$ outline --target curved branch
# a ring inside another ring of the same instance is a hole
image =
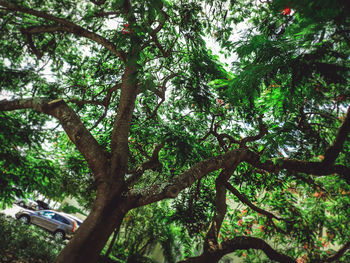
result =
[[[269,259],[277,261],[283,263],[296,263],[296,261],[290,257],[281,253],[280,253],[275,250],[267,243],[263,240],[258,238],[252,237],[246,237],[240,236],[242,237],[236,237],[230,240],[224,241],[222,244],[222,252],[221,252],[223,255],[234,251],[240,249],[259,249],[263,251],[267,256]]]
[[[324,263],[328,263],[336,260],[342,257],[343,254],[349,249],[350,249],[350,242],[347,242],[344,246],[339,249],[334,255],[330,256],[323,261]]]
[[[215,212],[208,230],[205,239],[204,247],[204,251],[208,251],[218,246],[218,236],[220,232],[221,227],[227,211],[226,196],[226,184],[237,167],[238,162],[231,167],[223,170],[218,177],[215,182],[216,193],[215,200]]]
[[[260,139],[265,135],[269,132],[268,131],[265,125],[262,121],[262,118],[260,118],[258,119],[259,125],[259,133],[257,135],[253,136],[249,136],[242,139],[239,144],[240,144],[240,147],[245,147],[246,143],[256,141]]]
[[[234,163],[240,161],[240,150],[235,150],[225,154],[210,158],[206,159],[196,164],[186,171],[172,180],[167,183],[162,183],[151,186],[142,190],[130,190],[128,193],[129,197],[135,199],[135,207],[142,206],[148,204],[167,198],[175,198],[179,193],[179,192],[193,184],[196,181],[200,179],[209,173],[224,167],[230,167]]]
[[[126,182],[127,185],[130,186],[142,176],[145,171],[150,169],[155,170],[159,167],[161,167],[161,163],[159,161],[159,154],[160,150],[166,145],[164,143],[160,143],[162,144],[157,145],[154,150],[152,154],[152,156],[148,156],[147,152],[146,154],[145,152],[146,156],[149,160],[144,163],[134,171],[128,171],[129,174],[133,174],[133,176],[129,178]]]
[[[215,137],[216,137],[221,147],[222,147],[226,152],[228,148],[225,143],[224,139],[227,139],[230,143],[229,148],[233,144],[238,144],[240,148],[244,148],[248,142],[251,142],[259,140],[265,135],[269,132],[268,131],[261,118],[258,119],[259,125],[259,133],[256,135],[252,136],[248,136],[240,140],[238,140],[234,139],[231,135],[223,133],[221,134],[218,133],[217,130],[219,128],[219,124],[217,123],[213,128],[213,120],[212,122],[209,133],[202,139],[201,140],[205,139],[211,134]],[[215,116],[214,114],[213,119],[214,121]]]
[[[111,42],[100,35],[90,31],[68,20],[51,15],[44,12],[35,10],[28,8],[22,7],[12,3],[6,1],[0,0],[0,5],[8,9],[6,10],[17,11],[23,13],[28,14],[51,21],[58,23],[60,25],[50,26],[41,26],[28,28],[22,30],[29,34],[43,33],[48,32],[67,32],[90,39],[102,45],[112,53],[118,57],[124,62],[126,61],[125,55],[123,51],[117,49],[115,45]]]
[[[241,249],[258,249],[263,251],[269,259],[283,263],[296,263],[296,261],[290,257],[281,253],[280,253],[275,250],[267,243],[263,240],[258,238],[252,237],[239,236],[229,240],[222,242],[222,247],[210,252],[204,253],[197,257],[189,258],[177,263],[192,263],[217,262],[225,255]]]
[[[332,146],[331,146],[326,150],[324,159],[322,162],[326,165],[333,164],[337,158],[340,152],[342,151],[344,143],[350,131],[350,106],[347,111],[346,117],[342,125],[339,129],[335,140]]]
[[[79,117],[62,99],[50,100],[46,98],[32,98],[28,99],[4,100],[0,100],[0,111],[10,111],[22,109],[33,109],[39,112],[41,112],[54,117],[59,120],[63,128],[71,140],[77,147],[84,157],[93,173],[95,175],[95,179],[98,180],[107,167],[107,158],[106,154],[98,143],[81,121]]]
[[[300,172],[320,176],[330,175],[336,173],[343,176],[346,181],[350,184],[350,168],[340,165],[325,165],[320,162],[312,162],[290,159],[281,159],[275,164],[271,159],[264,162],[260,162],[260,156],[246,148],[235,149],[224,154],[204,160],[196,164],[189,169],[168,182],[154,185],[142,190],[132,191],[128,193],[130,197],[135,199],[135,203],[136,207],[145,205],[167,198],[175,198],[179,193],[179,192],[193,184],[196,181],[202,178],[213,171],[232,166],[235,162],[246,162],[257,168],[260,168],[267,171],[275,173],[284,169],[290,172]]]
[[[260,168],[270,172],[277,172],[284,169],[290,172],[300,172],[317,176],[325,176],[335,174],[335,173],[341,175],[350,185],[350,168],[342,165],[329,165],[322,162],[318,162],[306,161],[292,159],[282,158],[277,160],[276,165],[272,160],[268,160],[264,162],[264,163],[260,161],[260,156],[257,154],[244,148],[245,157],[244,155],[244,161],[245,161],[257,168]]]
[[[278,220],[280,220],[282,219],[278,217],[271,213],[256,206],[252,203],[250,201],[244,194],[242,194],[234,187],[228,182],[226,182],[226,188],[232,193],[242,202],[252,209],[253,210],[259,213],[264,215],[269,218],[274,218]]]

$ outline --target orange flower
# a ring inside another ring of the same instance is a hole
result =
[[[265,228],[265,226],[261,225],[260,224],[259,228],[261,232],[263,232]]]
[[[238,225],[241,226],[242,226],[243,221],[242,220],[241,218],[239,221],[238,219]]]

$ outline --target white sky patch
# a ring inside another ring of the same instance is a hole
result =
[[[229,67],[233,62],[237,62],[238,61],[238,57],[234,50],[233,46],[231,51],[227,50],[223,50],[220,46],[220,44],[216,41],[215,37],[209,36],[207,36],[203,38],[206,42],[207,48],[211,49],[213,53],[213,54],[218,56],[219,57],[219,61],[223,63],[225,67],[226,70],[230,71],[230,67]],[[230,42],[239,42],[242,38],[244,40],[243,35],[245,31],[248,27],[248,22],[247,20],[245,21],[240,23],[234,26],[234,29],[229,39]]]

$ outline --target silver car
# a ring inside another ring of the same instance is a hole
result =
[[[79,225],[72,217],[66,214],[50,210],[46,210],[34,211],[26,209],[21,210],[15,215],[17,219],[22,221],[22,222],[27,224],[30,223],[34,224],[48,230],[54,234],[55,238],[62,239],[67,238],[71,238],[73,234],[77,229]]]

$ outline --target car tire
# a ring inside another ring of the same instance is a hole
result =
[[[61,230],[58,230],[54,232],[54,238],[59,240],[63,240],[65,237],[65,232]]]
[[[30,222],[30,217],[26,215],[23,215],[19,217],[18,220],[19,220],[23,223],[25,224],[29,224]]]
[[[21,201],[17,204],[20,205],[18,206],[25,207],[25,203],[22,201]]]

